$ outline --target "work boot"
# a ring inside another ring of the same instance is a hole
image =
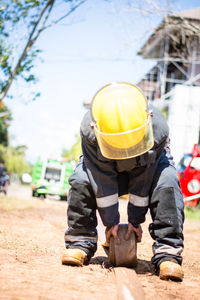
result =
[[[160,279],[164,280],[168,280],[170,279],[176,281],[182,281],[184,276],[182,268],[178,263],[171,261],[164,261],[160,264],[159,269],[159,275]]]
[[[102,245],[103,248],[107,256],[109,255],[109,250],[110,244],[109,243],[105,241]]]
[[[83,250],[79,249],[66,249],[63,255],[62,256],[62,264],[64,265],[68,265],[83,266],[85,259],[86,261],[87,255]]]

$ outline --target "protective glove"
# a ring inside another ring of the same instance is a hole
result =
[[[119,226],[118,224],[117,224],[113,226],[109,229],[106,228],[105,232],[106,240],[107,247],[109,247],[110,241],[111,236],[113,236],[116,241],[117,244],[120,244],[120,240],[117,234]]]
[[[135,232],[137,237],[137,241],[140,242],[141,242],[142,238],[142,235],[143,231],[141,225],[138,225],[138,227],[134,227],[129,221],[128,225],[128,229],[127,233],[125,237],[125,240],[128,240],[130,238],[131,232]]]

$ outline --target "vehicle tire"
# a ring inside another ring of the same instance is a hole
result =
[[[32,197],[37,197],[38,196],[36,191],[34,189],[32,192]]]
[[[60,200],[63,201],[67,201],[67,196],[60,196]]]

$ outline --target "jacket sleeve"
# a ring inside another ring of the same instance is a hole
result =
[[[104,226],[110,228],[110,227],[119,223],[118,200],[118,182],[117,177],[118,177],[114,161],[109,159],[104,158],[101,154],[95,136],[92,135],[91,139],[91,129],[86,130],[85,123],[84,125],[82,121],[81,132],[82,148],[84,161],[89,179],[96,197],[97,207]]]
[[[141,206],[135,205],[130,202],[128,204],[128,222],[130,222],[134,227],[138,228],[140,223],[141,224],[144,223],[146,218],[146,214],[148,210],[148,204],[144,206]]]

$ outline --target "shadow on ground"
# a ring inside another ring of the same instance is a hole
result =
[[[151,261],[144,260],[140,259],[138,259],[137,262],[137,266],[134,268],[137,274],[145,274],[150,273],[153,275],[155,274],[154,267]],[[113,264],[110,263],[108,259],[108,257],[104,256],[97,256],[93,258],[86,264],[93,264],[102,265],[103,268],[109,269],[114,267]]]

